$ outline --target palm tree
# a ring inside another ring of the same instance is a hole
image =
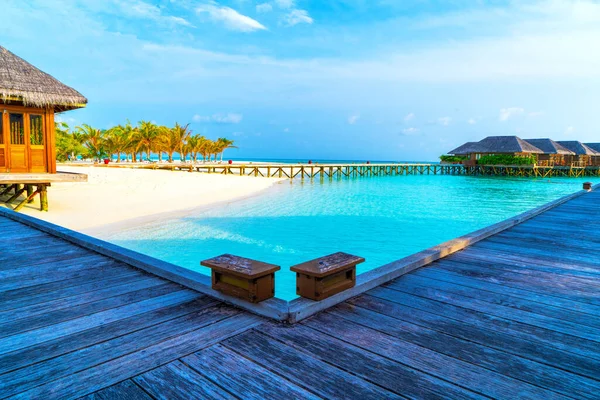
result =
[[[107,130],[107,136],[105,140],[105,145],[110,151],[111,155],[115,153],[117,154],[117,163],[121,163],[121,157],[122,153],[127,151],[131,146],[133,139],[131,134],[132,130],[131,124],[128,122],[126,126],[118,125],[114,127]]]
[[[138,124],[138,132],[137,143],[138,145],[136,151],[145,150],[147,154],[148,161],[150,160],[151,152],[155,150],[157,139],[159,135],[159,130],[157,126],[151,122],[147,121],[140,121]]]
[[[106,154],[104,147],[104,143],[105,131],[95,128],[87,124],[83,124],[83,125],[76,127],[77,132],[83,136],[84,140],[83,144],[87,150],[87,155],[95,160],[99,160],[103,158]]]
[[[188,128],[189,124],[181,127],[177,122],[174,127],[163,132],[159,137],[159,145],[168,155],[168,161],[173,163],[173,155],[176,151],[181,155],[182,161],[185,161],[185,157],[187,153],[186,144],[192,132]]]
[[[73,160],[77,158],[77,156],[83,154],[86,150],[82,144],[83,138],[81,134],[77,134],[69,131],[70,128],[66,122],[55,122],[56,141],[57,157],[60,161]]]
[[[223,156],[224,150],[228,149],[229,148],[238,148],[232,144],[234,144],[234,141],[226,138],[219,138],[216,142],[220,151],[221,157],[221,163],[223,160]]]

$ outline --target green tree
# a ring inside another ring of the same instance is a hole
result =
[[[107,156],[104,145],[105,131],[95,128],[87,124],[82,125],[77,127],[76,128],[77,133],[82,135],[83,140],[83,146],[87,149],[86,156],[98,161]]]

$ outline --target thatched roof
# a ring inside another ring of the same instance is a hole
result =
[[[522,153],[526,153],[543,154],[543,151],[535,146],[515,136],[489,136],[477,143],[484,149],[483,153],[503,154]]]
[[[585,143],[586,146],[598,152],[600,152],[600,143]]]
[[[578,155],[584,155],[599,156],[600,152],[596,151],[582,143],[578,141],[558,141],[558,143],[577,154]]]
[[[478,142],[468,142],[453,150],[448,152],[448,154],[455,155],[467,155],[469,154],[481,152],[481,148],[478,146]]]
[[[87,102],[86,98],[71,87],[67,86],[48,74],[38,69],[21,58],[12,53],[0,45],[0,100],[4,102],[12,101],[21,102],[25,105],[40,107],[50,106],[61,111],[77,108],[84,107]]]
[[[523,139],[527,142],[536,147],[540,149],[546,154],[574,155],[575,153],[553,140],[548,138],[542,139]]]

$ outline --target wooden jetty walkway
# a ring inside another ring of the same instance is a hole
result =
[[[421,175],[471,175],[525,177],[588,177],[600,176],[600,166],[581,167],[561,166],[531,166],[513,165],[503,166],[481,165],[465,167],[459,164],[420,164],[412,163],[404,164],[400,163],[378,164],[267,164],[263,163],[233,164],[224,164],[210,163],[206,164],[192,163],[115,163],[107,165],[98,165],[98,167],[147,169],[196,172],[215,174],[298,179],[366,177]]]
[[[598,399],[600,391],[600,255],[600,189],[578,197],[514,227],[292,326],[271,322],[20,223],[0,215],[0,398],[21,399],[187,399],[274,399],[287,398],[316,399],[474,398],[533,399]]]

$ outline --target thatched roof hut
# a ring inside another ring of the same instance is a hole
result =
[[[48,107],[53,107],[55,112],[84,107],[87,103],[87,99],[76,90],[62,83],[50,75],[40,70],[0,45],[0,102],[41,108]]]
[[[468,142],[453,150],[448,152],[448,154],[461,156],[463,155],[467,155],[480,152],[481,148],[482,147],[478,146],[478,142]]]
[[[594,150],[595,151],[600,153],[600,143],[585,143],[584,145]]]
[[[559,144],[572,151],[577,155],[600,156],[600,152],[597,151],[578,141],[558,141]]]
[[[523,139],[528,143],[538,148],[544,152],[544,154],[571,155],[574,155],[575,153],[554,140],[547,138],[542,139]]]
[[[480,146],[483,150],[478,152],[482,153],[499,154],[515,154],[520,153],[543,154],[544,152],[537,147],[523,140],[516,136],[489,136],[477,143],[479,148]]]

